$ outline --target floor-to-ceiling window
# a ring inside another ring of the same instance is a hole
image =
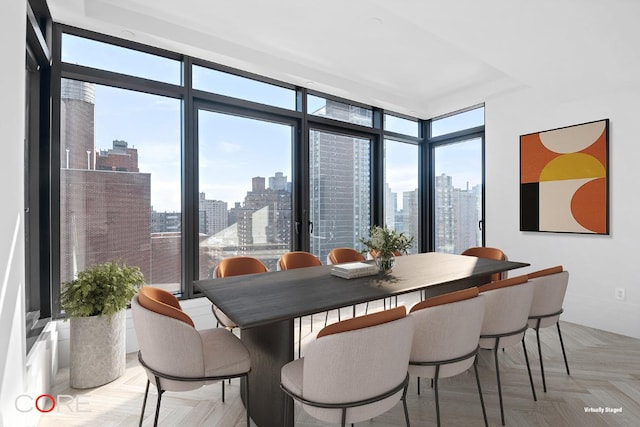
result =
[[[307,110],[312,118],[308,137],[309,169],[309,185],[308,198],[310,217],[309,227],[310,241],[310,250],[324,262],[331,249],[338,247],[361,249],[360,239],[366,236],[372,221],[372,146],[374,139],[372,135],[367,135],[373,125],[373,112],[371,108],[310,94],[307,98]],[[331,120],[324,120],[325,127],[313,122],[314,117]],[[336,129],[340,121],[349,124],[346,129]]]
[[[420,150],[416,140],[419,136],[419,122],[414,119],[409,119],[389,114],[384,114],[384,127],[386,135],[384,142],[384,193],[383,197],[384,205],[384,225],[397,231],[402,232],[414,239],[408,253],[419,253],[421,244],[420,227],[419,186],[419,164]]]
[[[360,239],[365,237],[371,222],[371,175],[370,160],[371,140],[346,134],[312,129],[309,136],[309,159],[310,184],[309,189],[311,228],[310,232],[311,240],[310,251],[324,261],[332,248],[341,247],[360,248]]]
[[[56,92],[52,127],[53,203],[52,288],[56,295],[60,285],[91,264],[117,259],[141,267],[149,284],[163,287],[185,298],[194,296],[193,281],[211,277],[219,259],[234,255],[250,255],[262,259],[272,271],[279,255],[288,250],[309,250],[325,261],[330,248],[341,246],[362,249],[360,242],[372,224],[388,226],[415,237],[411,253],[432,249],[434,227],[425,225],[439,215],[429,189],[441,173],[456,179],[461,169],[442,170],[447,154],[462,166],[462,154],[452,147],[469,147],[478,137],[482,148],[483,135],[468,134],[476,125],[453,129],[445,118],[426,122],[414,118],[201,60],[78,29],[56,26],[54,34],[61,49],[54,59]],[[475,158],[482,165],[481,149]],[[483,218],[479,209],[475,226]]]
[[[199,269],[199,279],[211,278],[218,263],[223,258],[241,255],[259,258],[270,270],[275,270],[278,257],[292,249],[292,207],[291,152],[293,131],[291,125],[204,110],[198,110],[198,143]]]
[[[484,107],[478,108],[431,121],[431,133],[433,192],[433,239],[435,252],[460,253],[470,247],[483,245],[483,185]]]
[[[60,279],[62,283],[74,279],[78,272],[94,264],[117,261],[140,268],[147,284],[158,286],[173,292],[181,292],[181,131],[181,100],[70,79],[63,79],[61,83],[60,186]]]

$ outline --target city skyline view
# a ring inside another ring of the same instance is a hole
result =
[[[181,288],[183,141],[183,102],[179,99],[93,83],[62,79],[61,161],[61,272],[64,281],[91,263],[103,262],[115,256],[140,266],[150,283],[178,292]],[[236,255],[256,256],[273,270],[278,257],[293,247],[293,193],[301,181],[293,179],[295,128],[295,122],[232,113],[204,103],[195,105],[196,168],[198,203],[199,278],[211,277],[220,258]],[[324,260],[334,246],[361,249],[360,239],[367,236],[372,216],[372,138],[308,127],[309,188],[300,190],[309,197],[309,250]],[[456,253],[482,240],[477,227],[481,212],[482,156],[480,139],[459,142],[434,148],[436,250]],[[384,224],[416,238],[410,252],[418,252],[420,211],[418,204],[419,146],[389,138],[383,144]],[[293,90],[195,65],[193,69],[193,88],[288,109],[296,108]],[[93,43],[72,35],[63,39],[63,60],[175,84],[175,60],[162,59],[152,74],[145,71],[159,60],[151,54],[140,57],[139,68],[106,61],[98,52],[105,47],[112,57],[120,52],[134,62],[128,49]],[[373,126],[372,109],[308,94],[308,114],[369,127]],[[447,117],[433,121],[432,132],[447,133],[475,125],[482,115],[482,109],[461,113],[469,124]],[[418,122],[384,113],[385,124],[391,131],[418,137]]]

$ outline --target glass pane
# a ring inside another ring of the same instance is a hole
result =
[[[409,253],[418,253],[419,245],[418,223],[419,219],[418,198],[418,146],[391,140],[385,140],[384,202],[385,225],[415,238]]]
[[[372,114],[372,110],[353,105],[331,100],[312,95],[307,95],[307,109],[308,113],[316,116],[320,116],[355,124],[372,127],[373,123]]]
[[[181,215],[181,102],[175,99],[71,80],[63,79],[61,97],[60,194],[60,223],[61,279],[63,283],[74,278],[79,271],[94,264],[117,260],[142,269],[146,283],[175,292],[181,292]]]
[[[62,34],[62,62],[80,65],[163,82],[177,85],[181,85],[181,62],[176,60],[114,45],[68,34]]]
[[[294,90],[263,82],[208,68],[195,65],[193,67],[193,88],[214,93],[292,110],[296,109],[296,94]]]
[[[436,252],[459,253],[470,247],[482,245],[482,234],[477,223],[481,220],[482,198],[482,145],[480,137],[453,144],[435,147],[435,247]]]
[[[370,140],[340,134],[310,130],[310,202],[311,208],[310,217],[313,224],[313,231],[311,235],[311,251],[324,262],[330,250],[337,247],[348,247],[361,250],[360,238],[367,236],[370,223],[371,186],[370,169]]]
[[[212,278],[216,266],[221,259],[232,256],[243,255],[256,257],[265,263],[270,270],[275,271],[278,257],[291,249],[291,203],[291,151],[293,126],[201,110],[198,112],[199,158],[199,267],[199,279]]]
[[[431,122],[431,137],[435,137],[475,127],[484,125],[484,107],[480,107],[475,109],[456,114],[439,119],[436,119]]]
[[[384,130],[403,134],[415,137],[419,137],[419,124],[417,120],[411,120],[403,118],[388,114],[384,114]]]

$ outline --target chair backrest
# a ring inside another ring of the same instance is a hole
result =
[[[503,251],[497,248],[489,247],[471,247],[462,252],[462,255],[473,256],[479,258],[484,258],[498,260],[506,260],[506,256]],[[503,278],[502,273],[494,273],[491,277],[491,281],[497,281]]]
[[[333,248],[327,256],[327,264],[337,264],[342,263],[364,261],[365,257],[361,253],[354,249],[350,248]]]
[[[464,356],[472,353],[477,349],[485,308],[485,301],[483,296],[479,296],[479,289],[475,287],[430,298],[412,307],[409,316],[414,317],[414,334],[410,361],[415,362],[435,362],[449,360]],[[456,375],[465,371],[473,364],[475,356],[471,356],[466,360],[442,365],[439,371],[440,378]],[[410,365],[409,372],[414,375],[429,378],[435,377],[435,366],[428,366]]]
[[[539,328],[543,328],[556,324],[561,314],[551,315],[561,311],[568,284],[569,273],[563,270],[562,265],[530,273],[528,276],[529,280],[534,284],[534,293],[529,316],[549,316],[540,318]],[[529,326],[535,328],[537,324],[537,319],[529,319]]]
[[[527,275],[523,275],[494,282],[479,287],[480,294],[485,296],[485,314],[481,330],[481,335],[487,335],[508,334],[521,329],[528,325],[528,318],[533,296],[533,284],[528,281]],[[512,346],[520,342],[524,334],[524,332],[500,338],[500,348]],[[481,348],[494,348],[495,338],[480,338],[480,344]]]
[[[268,272],[268,268],[259,260],[257,258],[245,256],[237,256],[235,257],[226,258],[221,260],[215,270],[215,277],[219,278],[235,276],[247,274],[260,273]]]
[[[312,401],[342,403],[359,401],[380,395],[393,389],[402,383],[406,377],[413,333],[413,319],[405,315],[405,307],[401,307],[354,318],[328,326],[319,333],[317,339],[309,344],[304,358],[303,387],[304,398]],[[397,404],[403,394],[401,389],[398,393],[377,402],[347,409],[347,423],[355,423],[369,419],[385,412]],[[304,409],[311,415],[326,422],[340,424],[340,410],[319,408],[303,405]]]
[[[277,266],[278,270],[285,270],[308,267],[314,266],[318,266],[322,265],[321,261],[313,254],[308,252],[302,251],[295,251],[293,252],[288,252],[282,255],[278,261]]]
[[[165,313],[167,305],[174,310],[182,311],[164,302],[170,299],[166,295],[158,299],[152,297],[163,292],[172,296],[167,291],[155,292],[142,291],[147,287],[143,287],[140,294],[135,296],[131,303],[133,322],[142,358],[149,367],[161,373],[181,377],[199,377],[204,376],[205,370],[203,346],[200,335],[193,325],[182,319]],[[204,382],[185,382],[160,379],[162,389],[172,391],[184,391],[196,389],[202,386]],[[147,370],[147,375],[150,381],[155,385],[155,376]]]

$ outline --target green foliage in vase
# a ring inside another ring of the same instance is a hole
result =
[[[106,263],[94,265],[79,273],[76,279],[65,283],[60,295],[60,308],[65,311],[65,319],[101,315],[107,316],[110,320],[112,315],[125,308],[137,291],[144,283],[144,276],[138,267],[128,266],[114,261]]]
[[[411,248],[414,238],[406,235],[404,232],[398,232],[385,226],[386,227],[376,226],[371,226],[369,229],[369,238],[367,239],[363,238],[359,241],[366,247],[368,252],[374,252],[379,255],[387,257],[396,253],[406,253]]]

